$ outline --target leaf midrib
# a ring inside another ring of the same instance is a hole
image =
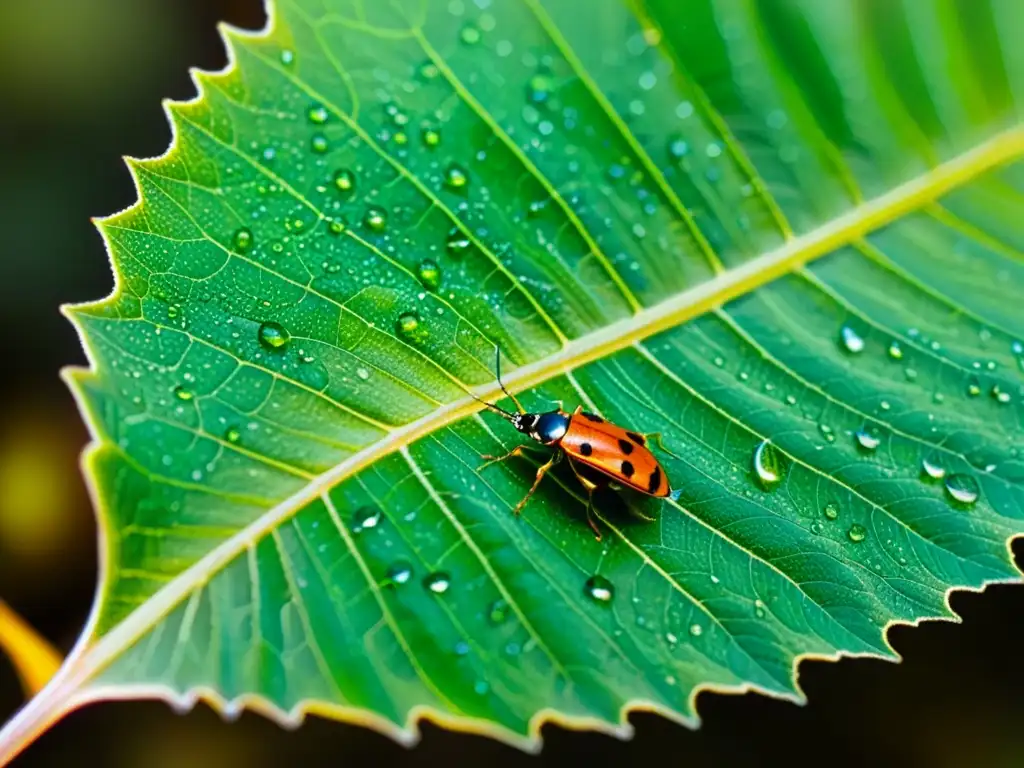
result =
[[[553,354],[508,373],[504,382],[510,391],[519,392],[538,385],[559,374],[604,357],[752,291],[923,206],[981,174],[1024,153],[1024,129],[1017,128],[995,136],[963,154],[855,208],[828,223],[693,288],[575,340]],[[481,404],[467,396],[395,430],[314,479],[301,490],[282,501],[177,576],[76,659],[67,683],[83,684],[125,648],[162,619],[194,589],[325,491],[384,457],[449,424],[480,410]],[[487,400],[500,393],[496,383],[475,388],[475,394]]]

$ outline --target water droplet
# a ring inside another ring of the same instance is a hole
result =
[[[757,618],[764,618],[766,614],[765,603],[761,600],[757,598],[754,602],[754,606],[755,614]]]
[[[489,690],[489,685],[486,681],[482,680],[477,680],[474,685],[474,692],[480,695],[485,695]]]
[[[320,154],[326,153],[329,147],[326,137],[322,134],[314,134],[310,141],[310,145],[313,152]]]
[[[336,235],[342,235],[347,229],[347,223],[343,217],[337,217],[330,220],[328,224],[328,229],[331,234]]]
[[[703,629],[701,625],[695,623],[690,626],[689,631],[692,637],[697,637],[701,636]]]
[[[972,397],[975,397],[981,394],[981,387],[979,382],[976,378],[972,377],[968,383],[967,390],[967,394]]]
[[[999,404],[1006,404],[1010,403],[1011,399],[1010,393],[1001,389],[998,385],[994,385],[991,390],[991,395]]]
[[[810,527],[811,532],[816,535],[820,535],[823,531],[824,527],[820,521],[813,521]]]
[[[430,290],[436,290],[440,284],[441,272],[437,263],[430,259],[425,259],[419,263],[417,270],[418,277],[423,286]]]
[[[399,334],[407,339],[414,341],[422,341],[426,336],[426,330],[421,322],[419,315],[413,311],[409,311],[401,314],[396,322],[396,329]]]
[[[356,374],[358,378],[364,381],[368,380],[371,374],[366,368],[360,367],[356,369]]]
[[[670,141],[669,148],[669,154],[674,158],[679,159],[688,155],[690,151],[690,146],[684,139],[677,138]]]
[[[847,532],[847,535],[850,541],[856,543],[861,543],[867,538],[867,530],[863,525],[855,523],[856,524],[851,525]]]
[[[448,574],[442,571],[438,571],[430,574],[423,579],[423,586],[431,592],[435,594],[444,594],[450,587],[450,578]]]
[[[334,174],[334,184],[338,190],[348,193],[355,189],[356,182],[356,178],[353,172],[347,169],[341,169]]]
[[[445,185],[451,189],[458,190],[467,186],[469,180],[466,172],[459,164],[452,163],[447,168],[445,172],[444,181]]]
[[[189,389],[181,385],[175,387],[173,391],[176,398],[182,401],[191,401],[194,397],[194,393]]]
[[[469,249],[472,244],[468,236],[461,230],[456,228],[451,230],[448,235],[446,243],[446,249],[448,253],[454,256],[460,255]]]
[[[405,584],[410,580],[413,574],[413,568],[411,564],[403,560],[397,560],[388,567],[386,574],[387,579],[392,583],[397,584]]]
[[[468,24],[463,27],[460,33],[460,38],[463,43],[469,45],[474,45],[480,41],[481,37],[481,32],[477,27],[471,24]]]
[[[245,253],[249,251],[253,244],[253,236],[251,231],[247,228],[239,228],[234,235],[234,248],[240,253]]]
[[[307,114],[309,121],[315,124],[322,124],[326,123],[329,117],[329,113],[325,107],[321,105],[314,105],[309,110]]]
[[[241,433],[238,427],[232,426],[227,428],[224,434],[224,437],[227,442],[234,444],[240,443]]]
[[[384,230],[387,223],[386,212],[378,206],[370,206],[366,212],[363,221],[364,226],[373,231],[379,232]]]
[[[422,129],[421,137],[424,145],[431,148],[438,146],[441,138],[438,130],[436,129],[426,127]]]
[[[866,450],[873,451],[881,444],[881,433],[877,427],[869,424],[865,424],[855,432],[855,438],[858,444]]]
[[[895,360],[899,360],[903,358],[903,351],[900,345],[897,341],[892,341],[888,349],[888,353],[890,357]]]
[[[941,464],[937,455],[931,455],[922,459],[922,471],[925,476],[936,480],[944,478],[946,474],[946,470]]]
[[[259,328],[258,335],[260,344],[266,348],[272,350],[278,350],[284,348],[289,342],[291,337],[289,333],[284,327],[274,321],[263,322]]]
[[[353,514],[353,529],[356,533],[366,529],[373,529],[379,524],[382,518],[382,513],[380,509],[372,506],[364,506],[357,509]]]
[[[843,326],[840,332],[840,339],[845,349],[854,354],[862,352],[865,346],[865,341],[851,326]]]
[[[497,625],[503,623],[508,617],[510,606],[506,600],[499,598],[490,604],[487,611],[487,617],[489,622],[493,625]]]
[[[294,52],[290,50],[286,49],[281,51],[280,56],[280,60],[283,65],[288,66],[293,65],[295,58]]]
[[[546,73],[539,73],[532,76],[528,82],[527,89],[527,96],[530,101],[537,104],[543,103],[549,99],[554,90],[554,82],[551,76]]]
[[[470,650],[470,644],[462,639],[455,644],[454,649],[455,654],[459,656],[464,656],[468,654]]]
[[[947,476],[945,483],[945,488],[948,494],[956,501],[962,504],[972,505],[979,499],[980,491],[977,481],[970,475],[957,473]]]
[[[823,509],[823,514],[825,518],[831,521],[836,520],[839,516],[839,508],[834,504],[830,503],[825,505]]]
[[[786,464],[784,455],[768,441],[766,440],[759,444],[755,450],[753,459],[755,472],[760,483],[765,490],[771,490],[779,484],[785,476]]]
[[[606,578],[599,575],[594,575],[587,579],[584,585],[584,594],[593,601],[603,604],[609,604],[612,600],[614,596],[614,585]]]

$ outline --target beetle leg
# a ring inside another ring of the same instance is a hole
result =
[[[528,446],[521,445],[514,448],[510,451],[500,456],[488,455],[481,455],[481,458],[486,460],[485,463],[477,467],[477,472],[490,465],[504,461],[511,458],[523,455],[524,450],[528,449]]]
[[[548,462],[538,468],[534,483],[529,491],[517,505],[513,510],[513,514],[518,515],[523,507],[534,493],[545,475],[550,468],[560,461],[563,455],[561,451],[556,451],[552,456]]]
[[[599,541],[603,538],[593,514],[593,495],[595,491],[602,486],[590,479],[584,476],[580,473],[576,462],[570,460],[570,465],[574,473],[581,484],[588,494],[586,510],[587,521],[589,525],[594,532],[595,538]]]
[[[655,432],[651,433],[646,433],[642,436],[647,439],[651,439],[658,447],[662,451],[677,459],[682,459],[678,455],[666,448],[663,442],[663,437],[660,432]]]

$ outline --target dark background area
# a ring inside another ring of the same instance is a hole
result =
[[[89,612],[96,575],[95,522],[76,462],[88,437],[72,400],[57,374],[62,365],[85,363],[74,331],[57,309],[60,303],[91,300],[107,295],[113,283],[102,243],[89,220],[131,205],[136,195],[120,156],[148,157],[163,153],[171,137],[160,101],[194,96],[187,68],[220,69],[226,57],[214,24],[221,20],[252,29],[264,25],[262,0],[3,0],[0,6],[0,357],[4,362],[0,394],[5,407],[0,423],[0,595],[64,652],[71,647]],[[547,726],[545,750],[536,758],[479,737],[452,734],[424,724],[424,741],[411,752],[368,730],[314,718],[297,731],[284,731],[253,713],[227,724],[205,705],[183,716],[156,702],[108,703],[85,708],[58,724],[15,762],[17,766],[82,765],[172,767],[363,764],[424,766],[447,762],[501,766],[578,763],[589,765],[766,765],[777,764],[980,766],[1024,766],[1024,673],[1020,641],[1024,627],[1024,586],[996,586],[981,594],[957,594],[952,601],[964,624],[935,623],[892,631],[891,642],[906,659],[900,666],[870,659],[803,665],[800,680],[811,702],[802,707],[761,697],[701,694],[702,729],[693,732],[652,715],[634,715],[637,735],[629,742]],[[12,667],[0,657],[0,721],[12,715],[24,701]]]

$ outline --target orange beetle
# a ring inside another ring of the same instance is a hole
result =
[[[512,413],[470,394],[512,424],[516,429],[554,452],[550,459],[538,468],[533,485],[512,512],[517,515],[536,490],[546,473],[564,457],[568,457],[570,467],[588,494],[587,520],[599,541],[601,534],[592,514],[593,495],[596,490],[610,486],[624,486],[648,496],[677,499],[680,491],[673,491],[666,473],[647,446],[647,436],[612,424],[599,416],[585,411],[579,405],[571,415],[562,409],[541,413],[527,412],[500,380],[500,348],[496,363],[496,378],[501,389],[516,405],[518,413]],[[529,447],[520,445],[501,456],[482,456],[489,460],[477,469],[520,455]]]

